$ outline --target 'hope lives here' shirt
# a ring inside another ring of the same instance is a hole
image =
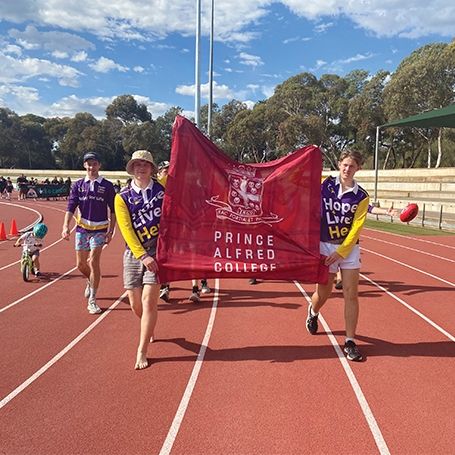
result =
[[[369,196],[367,192],[355,182],[353,187],[343,193],[341,190],[341,185],[338,177],[328,177],[323,182],[321,186],[321,241],[338,244],[337,253],[346,258],[352,250],[353,246],[357,243],[368,212]]]

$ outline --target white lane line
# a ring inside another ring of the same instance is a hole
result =
[[[20,263],[20,258],[19,260],[1,267],[0,266],[0,271],[1,271],[15,265]],[[63,240],[61,237],[60,239],[47,246],[46,247],[41,249],[41,251],[44,251],[55,245]],[[52,207],[45,207],[51,209],[65,213],[65,211],[58,208]],[[73,232],[76,227],[75,225],[70,232]],[[41,216],[40,212],[35,212],[37,213]],[[24,230],[25,230],[29,227],[23,229]],[[29,226],[30,228],[33,224]],[[21,207],[23,206],[19,206],[17,207]]]
[[[15,265],[19,264],[21,260],[20,259],[12,263],[6,265],[2,267],[0,267],[0,271],[1,271]],[[60,238],[60,239],[45,247],[40,250],[41,251],[45,251],[65,239]],[[73,231],[75,228],[76,227],[73,227]],[[22,251],[21,249],[20,251]]]
[[[441,256],[437,255],[417,249],[400,244],[395,243],[380,239],[375,237],[371,237],[367,235],[364,235],[361,237],[365,238],[376,241],[376,242],[380,242],[399,247],[401,249],[406,249],[412,251],[429,256],[442,260],[450,262],[455,263],[455,259],[451,259]]]
[[[23,301],[41,291],[54,284],[78,268],[76,266],[71,269],[64,273],[64,274],[53,280],[52,280],[41,287],[32,292],[13,302],[5,307],[0,309],[0,313],[1,313]],[[49,248],[56,243],[64,239],[61,239],[46,247]],[[115,228],[112,237],[114,238],[116,231]],[[107,245],[103,245],[103,249],[107,247]],[[73,231],[76,227],[75,225]],[[46,249],[44,247],[43,251]]]
[[[445,283],[453,287],[455,287],[455,283],[453,283],[437,276],[429,273],[422,270],[409,265],[402,262],[381,254],[362,247],[362,250],[381,257],[385,259],[389,260],[407,268],[409,268],[413,270],[428,276],[437,280]]]
[[[381,455],[390,455],[390,452],[374,416],[357,380],[346,358],[336,340],[328,325],[320,313],[318,320],[321,321],[330,341],[334,348],[346,374],[364,415],[379,451]],[[306,292],[300,284],[296,280],[294,283],[308,302],[311,303],[311,300]]]
[[[186,388],[166,438],[158,455],[169,455],[176,438],[187,408],[204,360],[205,355],[213,328],[214,323],[219,299],[219,281],[218,277],[215,281],[215,290],[213,299],[213,303],[208,323],[202,344]]]
[[[49,282],[32,292],[11,303],[8,305],[0,309],[0,313],[1,313],[7,310],[34,295],[42,291],[48,287],[54,284],[77,269],[77,266],[76,266],[66,272],[55,279]]]
[[[421,242],[439,246],[446,248],[453,249],[455,249],[455,246],[452,246],[433,241],[428,240],[418,237],[413,237],[405,235],[393,233],[391,232],[385,231],[369,228],[365,228],[365,231],[372,231],[376,233],[380,233],[392,236],[403,238],[417,242]]]
[[[360,274],[361,277],[368,281],[381,290],[394,299],[414,313],[424,320],[434,328],[444,335],[452,341],[455,342],[455,336],[452,335],[444,329],[431,320],[422,313],[389,291],[368,277],[362,274]]]
[[[77,337],[48,362],[25,381],[0,401],[0,410],[30,385],[54,365],[59,360],[95,328],[102,320],[106,318],[115,307],[126,297],[127,293],[125,291],[117,300],[88,327]]]

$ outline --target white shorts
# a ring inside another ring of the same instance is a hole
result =
[[[357,243],[353,248],[350,254],[345,258],[338,261],[334,263],[329,266],[329,273],[337,273],[338,268],[343,269],[360,269],[361,264],[360,253],[360,247]],[[340,245],[326,242],[320,242],[320,253],[325,256],[330,256],[334,252],[335,252]]]

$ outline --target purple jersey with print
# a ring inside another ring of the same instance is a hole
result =
[[[369,197],[368,193],[358,185],[355,186],[353,191],[348,191],[339,198],[338,195],[340,185],[334,177],[327,177],[321,185],[321,241],[341,244],[347,236],[351,227],[353,219],[359,203],[364,199]]]
[[[129,211],[134,232],[142,245],[151,255],[155,254],[162,208],[162,204],[164,196],[164,187],[153,178],[153,185],[147,189],[148,194],[147,201],[144,200],[142,192],[138,193],[132,188],[125,189],[119,194]]]
[[[99,176],[94,182],[84,178],[76,181],[72,186],[67,207],[67,211],[74,213],[77,208],[79,208],[79,216],[77,216],[77,232],[106,232],[109,225],[108,212],[108,207],[113,214],[114,210],[114,204],[115,190],[113,184],[109,181]]]

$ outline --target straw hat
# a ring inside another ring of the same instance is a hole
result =
[[[134,152],[131,158],[126,165],[126,170],[128,174],[133,175],[133,171],[132,167],[135,161],[143,160],[151,163],[154,169],[156,169],[156,166],[152,155],[150,151],[144,150],[139,150]]]

